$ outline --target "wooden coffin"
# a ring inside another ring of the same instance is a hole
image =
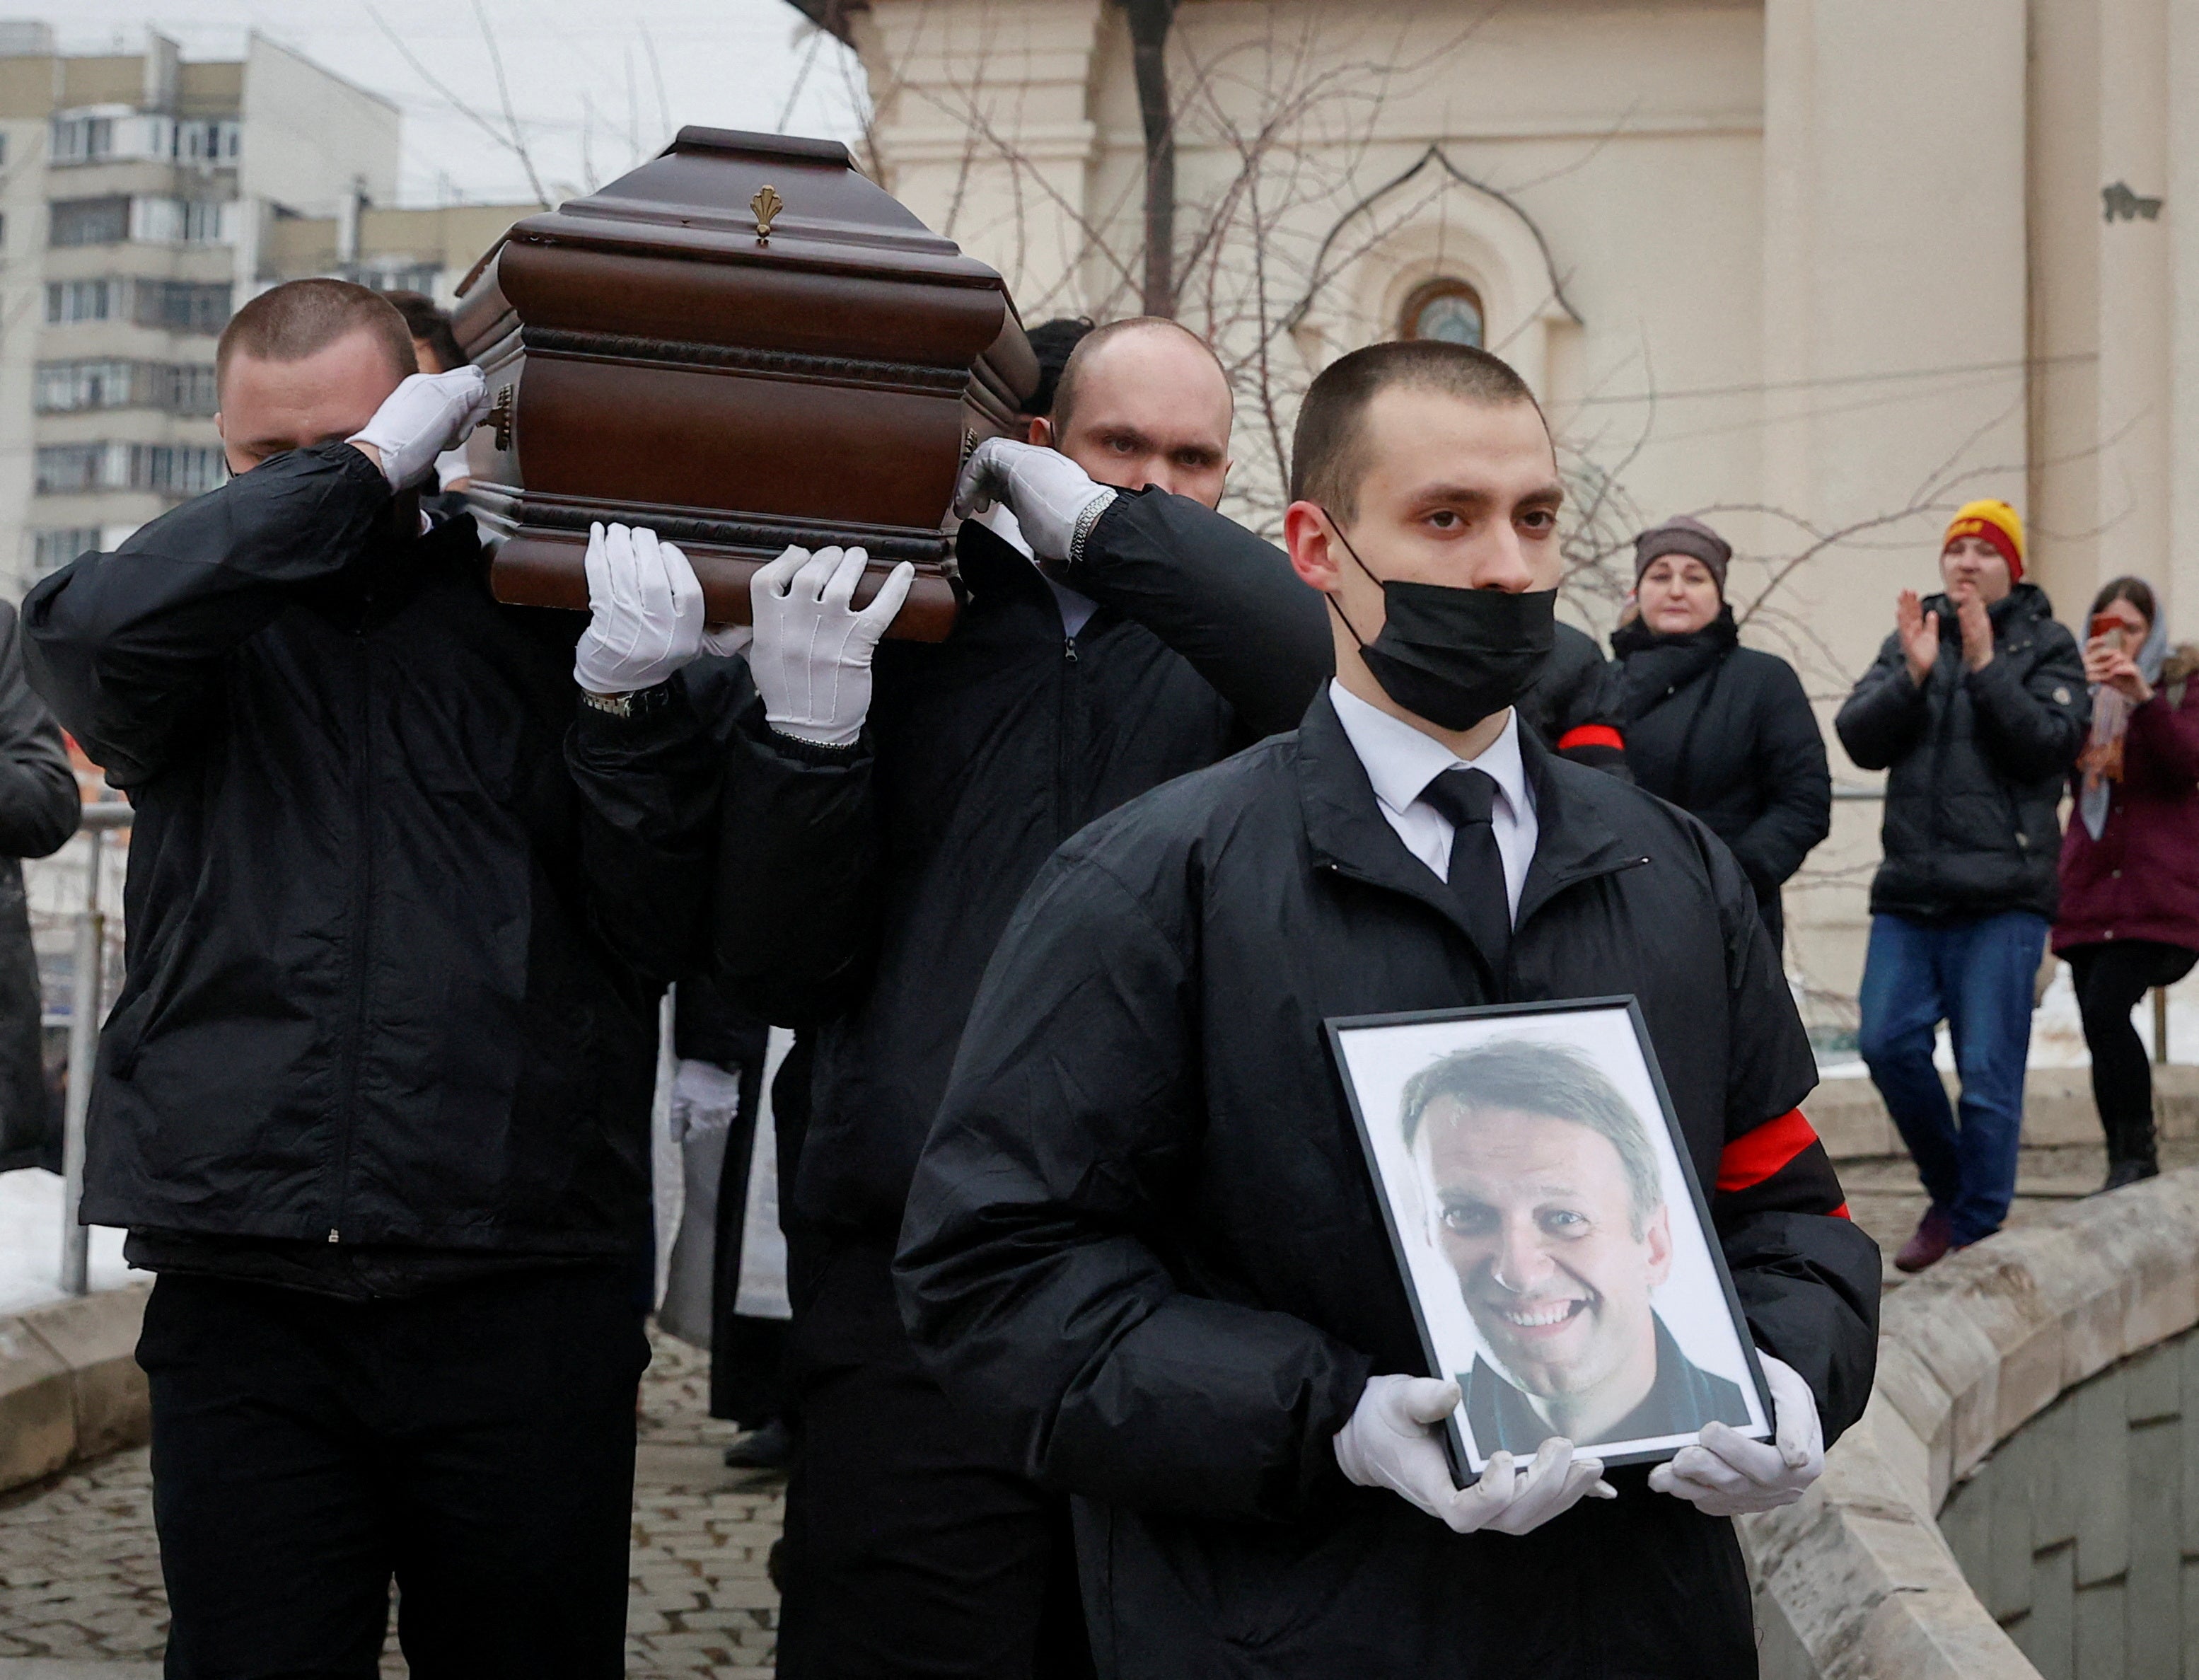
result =
[[[1013,429],[1038,370],[998,273],[959,252],[855,169],[841,143],[687,127],[661,156],[593,195],[516,224],[464,287],[454,320],[458,341],[486,373],[497,407],[470,445],[475,515],[496,550],[492,583],[500,599],[585,609],[584,552],[592,520],[644,524],[684,548],[703,582],[713,622],[747,622],[749,575],[789,545],[862,545],[872,563],[857,601],[867,600],[894,563],[914,562],[918,580],[890,633],[926,640],[945,636],[956,610],[949,504],[960,464],[977,439]]]

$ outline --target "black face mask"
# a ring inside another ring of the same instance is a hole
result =
[[[1374,644],[1365,643],[1332,596],[1329,602],[1358,644],[1363,662],[1387,695],[1405,709],[1447,730],[1466,730],[1514,703],[1539,674],[1554,645],[1555,590],[1518,593],[1375,578],[1332,516],[1329,522],[1361,570],[1383,588],[1386,621]]]

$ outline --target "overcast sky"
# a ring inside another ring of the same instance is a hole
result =
[[[179,42],[186,59],[236,56],[254,29],[400,105],[405,114],[400,196],[408,204],[528,199],[522,162],[463,108],[506,133],[483,21],[497,44],[522,133],[552,201],[616,176],[686,123],[848,137],[855,128],[854,64],[838,42],[814,36],[787,0],[0,0],[0,16],[47,20],[64,51],[136,50],[149,25]]]

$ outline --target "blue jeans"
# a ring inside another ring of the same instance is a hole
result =
[[[2035,978],[2049,925],[2033,913],[2012,912],[1960,922],[1928,925],[1888,913],[1874,916],[1861,994],[1860,1052],[1937,1209],[1948,1216],[1957,1245],[1976,1241],[2001,1227],[2015,1190]],[[1947,1022],[1960,1084],[1959,1125],[1933,1060],[1936,1028]]]

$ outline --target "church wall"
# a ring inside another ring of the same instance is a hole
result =
[[[1418,0],[1185,0],[1169,62],[1179,104],[1179,251],[1193,251],[1180,312],[1221,341],[1243,404],[1231,510],[1262,524],[1280,512],[1278,451],[1306,380],[1336,353],[1397,330],[1401,301],[1420,281],[1448,274],[1480,291],[1490,342],[1525,371],[1552,412],[1581,499],[1617,478],[1597,535],[1613,551],[1635,522],[1694,510],[1720,523],[1741,552],[1733,588],[1753,641],[1793,657],[1821,708],[1837,781],[1866,794],[1880,779],[1852,766],[1830,734],[1831,713],[1886,633],[1898,589],[1935,587],[1937,538],[1955,504],[1986,493],[2015,500],[2033,522],[2036,572],[2070,623],[2107,570],[2137,569],[2199,602],[2199,236],[2176,218],[2179,185],[2199,179],[2199,14],[2167,0],[1521,0],[1490,9]],[[1143,152],[1124,21],[1100,0],[876,0],[859,26],[879,107],[878,154],[888,183],[922,214],[1009,274],[1026,316],[1134,312],[1141,275]],[[1834,836],[1789,896],[1794,965],[1835,1024],[1859,975],[1879,808],[1860,798],[1838,807]],[[2104,220],[2101,189],[2125,178],[2135,194],[2168,201],[2157,217]],[[1568,615],[1607,629],[1617,587],[1577,589]],[[1249,177],[1241,145],[1267,121],[1280,143]],[[1409,184],[1375,195],[1434,146],[1441,155]]]

